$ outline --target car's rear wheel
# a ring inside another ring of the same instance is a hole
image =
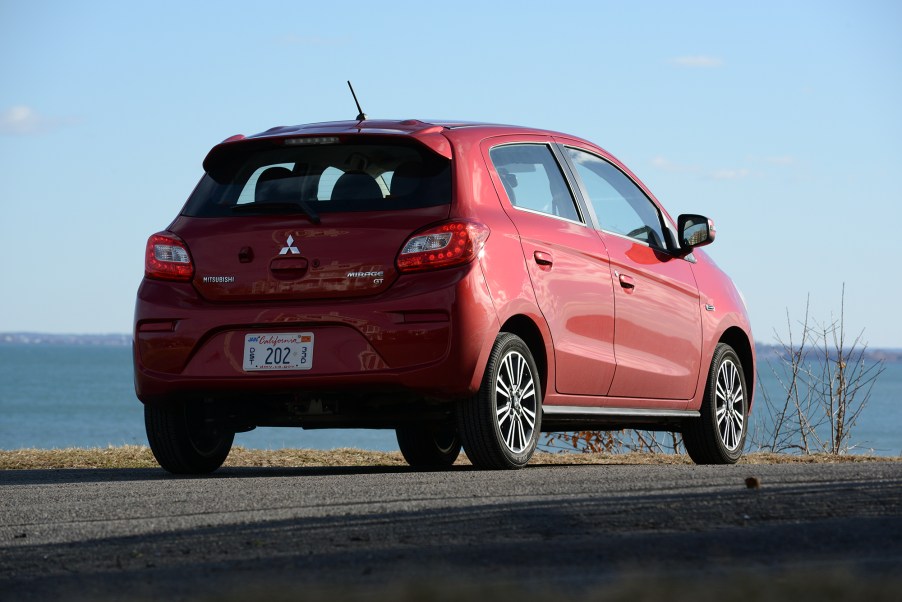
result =
[[[467,455],[475,467],[487,469],[511,469],[523,467],[533,455],[541,432],[542,392],[537,366],[528,347],[523,340],[511,333],[500,333],[493,346],[479,391],[476,395],[460,402],[458,409],[458,429]]]
[[[148,440],[153,454],[162,468],[174,474],[201,474],[213,472],[222,465],[229,453],[234,439],[234,433],[218,428],[206,420],[203,407],[197,404],[178,402],[164,405],[145,405],[145,424]]]
[[[461,443],[453,424],[420,424],[420,425],[400,427],[396,429],[397,440],[401,453],[411,467],[426,469],[447,469],[455,462],[461,451]]]
[[[712,361],[699,418],[688,422],[683,428],[683,441],[689,455],[696,464],[731,464],[737,462],[742,455],[747,432],[748,400],[746,381],[740,360],[734,350],[728,345],[722,343],[717,345]]]

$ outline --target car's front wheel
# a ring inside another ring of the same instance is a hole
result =
[[[528,346],[517,335],[502,332],[498,335],[491,352],[478,394],[460,402],[458,409],[458,429],[467,455],[475,467],[488,469],[511,469],[523,467],[533,455],[541,432],[542,392],[538,369]]]
[[[150,447],[154,456],[162,468],[174,474],[201,474],[213,472],[222,465],[229,453],[234,439],[234,433],[220,429],[206,420],[202,407],[197,404],[177,402],[164,405],[145,405],[145,426]]]
[[[419,425],[399,427],[395,430],[400,452],[411,467],[424,469],[446,469],[453,465],[461,451],[461,443],[453,424],[423,424]]]
[[[717,345],[712,360],[704,397],[700,410],[700,417],[687,423],[683,430],[683,441],[689,455],[696,464],[732,464],[738,461],[742,454],[747,432],[748,396],[745,378],[741,363],[733,348],[722,343]]]

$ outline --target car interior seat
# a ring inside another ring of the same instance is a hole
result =
[[[409,196],[415,193],[419,187],[422,181],[421,170],[422,172],[422,164],[414,162],[406,162],[397,167],[392,176],[390,186],[390,194],[392,198]]]
[[[331,198],[339,200],[351,200],[374,199],[383,198],[382,190],[379,185],[373,177],[366,173],[361,171],[349,171],[340,176],[337,180],[332,191]]]
[[[300,195],[297,189],[298,180],[293,175],[292,171],[284,167],[271,167],[262,172],[258,178],[255,187],[255,202],[289,202],[298,200]]]

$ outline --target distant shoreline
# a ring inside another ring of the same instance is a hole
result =
[[[97,346],[130,347],[132,343],[132,334],[60,334],[25,332],[17,332],[15,333],[0,333],[0,345],[59,345],[82,346]]]
[[[26,332],[11,332],[9,333],[0,333],[0,346],[7,345],[38,345],[110,347],[130,347],[132,343],[132,335],[119,333],[101,334],[65,334]],[[884,361],[888,363],[902,363],[902,348],[868,348],[862,357],[869,361]],[[759,361],[776,358],[783,354],[783,349],[781,345],[765,344],[758,343],[756,347]]]

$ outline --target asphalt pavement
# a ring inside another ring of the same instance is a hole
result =
[[[642,588],[667,581],[734,583],[739,572],[769,581],[800,575],[849,575],[857,582],[897,585],[902,569],[902,463],[869,463],[702,466],[588,465],[562,466],[531,465],[521,471],[483,472],[460,466],[446,472],[423,472],[397,468],[226,468],[204,478],[177,478],[155,469],[0,471],[0,600],[89,599],[241,599],[319,591],[359,594],[411,583],[432,589],[431,599],[462,599],[447,588],[488,585],[514,588],[522,601],[535,592],[554,591],[580,595],[628,580]]]

